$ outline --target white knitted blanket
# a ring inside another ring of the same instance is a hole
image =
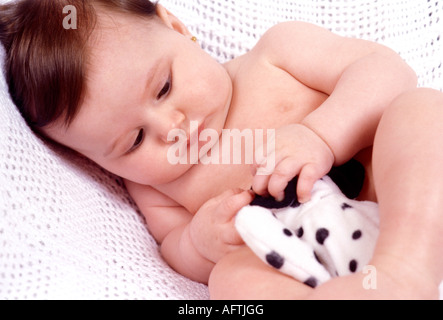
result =
[[[118,178],[104,171],[89,161],[48,145],[33,135],[14,107],[8,95],[3,71],[0,75],[0,299],[208,299],[207,287],[191,281],[179,275],[168,267],[159,254],[157,245],[147,230],[143,220]],[[303,20],[324,26],[339,34],[369,39],[386,44],[401,54],[419,75],[419,85],[443,90],[442,64],[443,54],[443,1],[378,0],[275,0],[271,1],[251,0],[245,1],[223,0],[163,0],[159,1],[186,23],[199,40],[203,48],[219,61],[224,62],[245,52],[252,47],[265,30],[276,23],[288,20]],[[0,47],[0,61],[3,61],[4,51]]]

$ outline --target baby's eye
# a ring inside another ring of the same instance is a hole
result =
[[[131,151],[135,150],[135,149],[141,145],[144,139],[144,129],[140,129],[138,134],[130,150]]]
[[[169,78],[163,87],[160,91],[158,95],[157,94],[157,99],[160,99],[165,95],[169,93],[171,86],[171,82],[170,78]]]

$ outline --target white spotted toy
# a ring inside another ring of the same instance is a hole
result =
[[[285,200],[277,203],[272,197],[266,198],[257,196],[252,203],[239,211],[236,218],[236,228],[245,242],[261,260],[282,272],[310,286],[315,287],[335,276],[343,276],[361,270],[371,259],[378,234],[378,206],[375,202],[353,200],[361,190],[364,178],[364,168],[356,160],[338,168],[333,168],[329,174],[316,182],[313,188],[311,200],[301,205],[296,199],[296,178],[290,182],[285,190]]]

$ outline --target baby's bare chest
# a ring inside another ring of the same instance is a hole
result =
[[[317,108],[328,96],[306,86],[284,70],[269,64],[259,63],[246,63],[235,75],[233,79],[233,96],[229,115],[227,121],[226,127],[231,128],[278,128],[285,125],[293,123],[298,123],[308,114]]]
[[[213,157],[204,163],[200,162],[191,169],[177,181],[177,185],[186,186],[186,188],[171,189],[170,196],[190,211],[195,212],[204,202],[230,188],[238,188],[249,189],[252,183],[251,167],[257,156],[256,152],[257,146],[268,139],[270,134],[280,127],[293,123],[298,123],[308,114],[314,110],[328,97],[324,94],[308,88],[286,72],[275,67],[258,64],[242,68],[233,79],[233,95],[225,129],[220,137],[217,157]]]

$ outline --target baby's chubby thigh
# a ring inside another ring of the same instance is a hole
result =
[[[443,242],[443,220],[441,216],[441,209],[443,205],[443,165],[443,131],[440,126],[443,118],[443,93],[434,89],[420,88],[405,93],[396,98],[384,113],[379,125],[374,143],[373,165],[375,185],[377,192],[380,209],[381,228],[375,258],[382,252],[394,252],[396,257],[408,257],[407,262],[416,270],[420,270],[419,275],[428,275],[430,279],[438,283],[443,279],[443,259],[441,253]],[[424,278],[416,282],[425,283]],[[378,261],[386,261],[379,257]]]
[[[283,300],[286,299],[296,300],[305,299],[308,295],[312,293],[313,289],[290,277],[289,277],[265,264],[246,246],[244,246],[224,256],[215,266],[210,276],[208,285],[211,299],[219,300],[228,299],[250,300],[273,299]]]

